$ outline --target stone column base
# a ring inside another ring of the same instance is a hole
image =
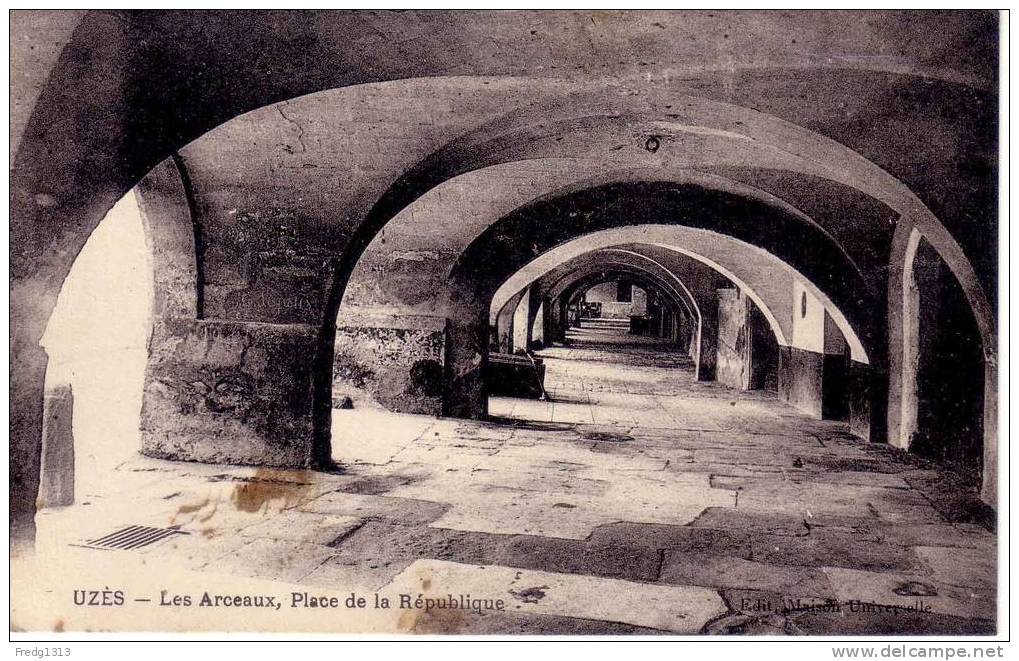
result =
[[[443,403],[446,351],[446,318],[406,315],[402,317],[361,315],[356,317],[348,311],[335,333],[332,392],[333,406],[340,408],[378,408],[396,412],[439,416],[445,412]]]
[[[158,319],[150,344],[141,415],[142,454],[154,457],[187,461],[299,468],[312,467],[314,460],[313,385],[318,328],[308,325],[181,319]]]

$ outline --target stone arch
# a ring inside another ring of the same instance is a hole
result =
[[[561,284],[554,299],[565,307],[574,306],[585,293],[598,285],[628,277],[633,279],[646,291],[656,293],[666,308],[676,321],[676,327],[671,330],[668,336],[662,335],[662,339],[667,339],[696,354],[698,349],[700,330],[700,320],[692,301],[687,301],[681,288],[677,288],[674,283],[644,269],[623,264],[612,265],[606,270],[589,272]],[[565,338],[566,330],[564,326],[561,334]]]
[[[675,315],[681,315],[690,320],[694,332],[691,340],[695,342],[699,323],[699,313],[694,301],[687,298],[686,293],[675,277],[665,276],[647,267],[638,266],[622,262],[606,262],[606,269],[593,269],[579,272],[559,283],[551,293],[551,300],[557,300],[571,306],[587,290],[597,285],[627,276],[635,279],[647,290],[657,291]]]
[[[683,279],[652,258],[630,250],[611,246],[578,255],[566,260],[536,277],[526,288],[536,288],[539,297],[549,303],[564,301],[563,293],[577,278],[602,271],[612,265],[625,266],[637,273],[650,273],[654,275],[656,284],[665,290],[674,301],[678,313],[684,311],[692,326],[691,350],[695,365],[699,366],[701,357],[702,314],[698,303]],[[563,313],[553,306],[547,330],[562,339],[565,331]],[[493,310],[500,307],[502,286],[493,298]],[[505,304],[500,309],[507,309]]]
[[[682,280],[659,263],[648,257],[640,254],[618,248],[607,248],[600,252],[613,260],[605,263],[612,264],[617,263],[630,265],[643,272],[656,274],[663,281],[667,283],[672,291],[677,295],[676,302],[683,307],[692,318],[699,319],[700,311],[696,301]],[[550,282],[545,293],[552,298],[558,298],[569,283],[566,281],[578,271],[574,270]],[[642,265],[654,271],[641,269]],[[599,255],[591,255],[593,259],[598,259]],[[620,261],[624,259],[633,260],[633,264],[629,261]],[[668,274],[667,278],[661,276]],[[597,268],[597,264],[592,267]]]
[[[433,294],[446,288],[451,260],[459,254],[460,247],[482,235],[503,214],[524,213],[543,204],[556,204],[554,195],[582,186],[596,173],[604,170],[604,164],[586,164],[595,170],[575,169],[573,161],[520,162],[494,166],[462,175],[427,192],[386,226],[386,232],[376,237],[356,265],[356,272],[343,292],[343,305],[333,296],[325,315],[327,325],[333,309],[338,309],[340,319],[358,307],[348,299],[367,301],[369,308],[391,316],[398,309],[403,313],[442,317],[449,305]],[[826,256],[817,260],[822,269],[843,268],[836,277],[833,271],[820,279],[839,283],[856,282],[853,292],[857,296],[869,288],[860,278],[859,270],[830,237],[801,213],[767,195],[758,193],[752,196],[758,206],[728,226],[729,231],[743,231],[757,227],[769,228],[776,238],[781,231],[767,222],[753,223],[747,220],[755,213],[768,220],[776,219],[783,228],[810,234]],[[362,282],[374,287],[387,280],[378,276],[376,269],[387,270],[393,263],[408,268],[402,279],[428,295],[403,302],[399,294],[370,292],[364,297],[353,283]],[[431,236],[419,225],[434,214],[449,217],[445,204],[451,198],[461,203],[457,211],[462,220],[454,237],[444,236],[440,243],[411,246],[418,238]],[[719,186],[717,177],[680,172],[676,175],[681,181],[696,182],[672,190],[677,196],[688,190],[694,195],[716,195],[715,200],[726,199],[727,193],[746,190],[736,185]],[[475,212],[471,195],[478,190],[499,191],[503,182],[515,182],[504,195],[500,194],[497,204],[487,208],[482,204]],[[600,190],[624,190],[629,186],[669,187],[665,182],[635,182],[631,184],[620,183],[603,185]],[[529,167],[532,174],[540,172],[541,176],[519,187],[521,167]],[[715,214],[704,212],[713,222],[731,212],[734,207],[729,206]],[[568,185],[565,190],[554,186],[560,172]],[[332,342],[324,335],[323,354],[332,352]],[[646,172],[645,168],[631,171],[627,180]],[[445,186],[455,186],[463,193],[444,191]],[[544,168],[549,163],[560,163],[552,168],[552,176]],[[694,224],[708,221],[698,215],[693,220]],[[782,245],[789,245],[787,233],[782,240]],[[483,340],[473,338],[472,343],[480,344]],[[857,310],[866,309],[854,301]],[[334,286],[332,296],[341,291]],[[690,214],[679,214],[685,221]]]
[[[518,290],[554,268],[557,264],[585,251],[629,243],[653,244],[672,251],[679,252],[706,265],[724,276],[746,292],[762,311],[772,328],[780,345],[789,345],[791,335],[790,321],[779,321],[779,316],[792,314],[785,292],[767,295],[761,293],[760,287],[766,279],[752,280],[754,269],[733,260],[726,262],[713,255],[705,240],[711,236],[706,230],[660,225],[635,225],[596,231],[560,245],[548,252],[539,255],[502,284],[492,299],[498,303],[514,290]],[[868,353],[853,325],[831,300],[805,277],[804,283],[812,293],[824,302],[825,308],[836,321],[852,347],[854,359],[864,363],[869,362]],[[762,261],[753,265],[761,272],[794,271],[778,259],[743,243],[743,248],[752,251],[739,253],[747,259],[756,252]],[[727,237],[718,237],[736,244],[742,243]],[[777,312],[783,305],[786,312]]]
[[[686,310],[688,315],[699,323],[700,312],[689,291],[680,279],[652,259],[635,253],[612,248],[580,255],[562,264],[535,280],[531,286],[536,287],[539,299],[555,299],[559,297],[570,279],[578,275],[604,270],[611,265],[625,266],[643,274],[655,273],[660,286],[664,283],[676,298],[676,302]],[[494,322],[507,311],[513,299],[503,304],[498,297],[493,297],[492,308],[496,315]],[[539,280],[548,276],[556,276],[547,282],[541,284]],[[529,322],[533,324],[536,311],[531,312]]]
[[[40,489],[40,502],[65,505],[72,503],[75,490],[95,488],[97,468],[105,472],[134,452],[144,451],[144,393],[148,390],[151,365],[138,354],[153,347],[154,339],[163,333],[168,320],[198,317],[200,297],[193,218],[184,177],[172,158],[160,163],[113,207],[77,256],[60,290],[60,297],[76,294],[67,290],[72,278],[82,284],[81,272],[76,270],[86,257],[96,269],[96,238],[113,236],[108,222],[137,222],[138,238],[144,243],[143,270],[132,274],[149,283],[141,285],[147,294],[143,304],[139,298],[120,298],[127,306],[116,309],[130,322],[137,322],[144,337],[124,336],[120,318],[116,328],[89,325],[99,320],[82,319],[88,325],[76,328],[77,319],[58,319],[59,305],[48,321],[46,334],[41,342],[48,352],[47,379],[47,407],[59,407],[63,420],[43,438],[44,457],[70,457],[70,462],[43,464],[44,483]],[[107,305],[122,290],[138,290],[136,281],[127,286],[103,284],[102,278],[95,286],[110,288],[97,294]],[[103,407],[104,422],[98,427],[92,415],[80,420],[74,408]],[[78,362],[93,355],[93,342],[100,345],[98,350],[115,352],[113,359],[100,362]],[[54,501],[51,491],[55,471],[68,471],[61,481],[64,497]],[[133,246],[131,236],[105,246],[115,252]],[[118,339],[107,346],[94,332],[102,329]],[[79,335],[92,338],[88,347],[67,348],[67,342],[80,342]],[[73,361],[71,373],[52,363],[54,359]],[[116,383],[109,383],[109,364],[118,364]],[[63,300],[65,306],[81,305],[81,298]],[[143,255],[124,255],[128,261]],[[133,228],[120,225],[122,232]]]
[[[790,219],[788,227],[804,227],[802,231],[814,237],[811,241],[832,247],[830,252],[826,253],[831,259],[822,259],[827,266],[838,262],[847,269],[836,274],[832,272],[816,277],[808,271],[806,275],[816,282],[848,283],[846,272],[857,284],[852,287],[853,293],[839,302],[838,308],[860,307],[859,296],[869,289],[855,265],[817,225],[793,208],[783,204],[771,197],[733,183],[726,184],[722,178],[690,172],[669,173],[680,184],[689,183],[690,187],[683,189],[694,191],[722,191],[727,194],[748,195],[762,205],[758,209],[771,211],[757,213],[774,213]],[[458,240],[465,244],[479,235],[483,228],[495,222],[497,213],[510,213],[514,208],[540,205],[544,201],[584,190],[586,185],[591,182],[603,184],[605,188],[611,188],[613,184],[604,184],[605,181],[637,181],[637,177],[650,173],[646,168],[622,171],[611,171],[606,175],[593,178],[586,175],[585,170],[573,168],[571,163],[569,170],[563,170],[566,180],[558,180],[557,175],[543,176],[540,183],[546,189],[526,187],[518,191],[510,190],[507,195],[500,195],[500,205],[488,211],[491,216],[485,217],[484,213],[471,210],[465,213],[463,238]],[[415,263],[415,268],[428,268],[435,272],[436,283],[445,282],[445,273],[442,269],[449,261],[445,253],[433,264],[428,264],[429,260],[420,260]],[[373,261],[371,254],[377,241],[368,252],[363,264],[359,263],[352,282],[373,280],[369,274],[374,264],[385,262]],[[474,178],[487,172],[506,181],[510,175],[502,166],[494,166],[492,169],[464,175],[472,188],[479,187]],[[398,227],[387,227],[386,246],[399,244]],[[865,336],[869,334],[869,323],[859,325],[858,331]],[[427,271],[416,270],[413,275],[419,279],[426,276]],[[419,218],[423,217],[419,212],[413,215],[402,215],[398,218]],[[497,188],[498,179],[485,179]],[[556,181],[567,181],[568,185],[556,187]],[[625,188],[626,183],[615,183],[616,187]],[[745,227],[733,226],[745,234]],[[437,248],[427,248],[438,256]],[[451,251],[448,255],[453,256],[457,251]],[[558,172],[561,166],[552,169]],[[702,221],[693,219],[696,224]]]
[[[489,300],[496,290],[505,283],[510,274],[541,255],[549,247],[568,242],[572,237],[571,232],[588,233],[602,229],[611,230],[615,223],[624,227],[625,207],[613,206],[609,215],[603,219],[599,218],[597,211],[589,212],[588,203],[567,197],[577,216],[572,219],[556,215],[555,210],[543,205],[533,205],[519,210],[485,231],[459,259],[449,277],[456,307],[464,312],[465,317],[458,332],[462,333],[462,346],[477,346],[478,341],[470,339],[486,333],[477,324],[487,324],[488,304],[479,302]],[[450,397],[465,402],[477,402],[484,399],[470,392],[471,388],[480,387],[480,381],[465,378],[461,383],[451,383],[454,394]],[[553,223],[543,225],[544,234],[531,232],[527,246],[514,244],[512,237],[519,236],[523,226],[534,227],[532,219],[551,216],[557,220]],[[669,217],[669,213],[656,215],[653,204],[641,197],[641,210],[646,218]],[[463,357],[470,361],[484,361],[484,353],[468,350]],[[518,290],[531,279],[524,277],[518,282],[508,286],[507,291]],[[571,224],[582,218],[583,232],[575,230]],[[465,413],[470,416],[481,414],[478,410],[469,410]],[[499,259],[495,261],[489,251],[498,251]],[[620,200],[619,196],[613,195],[611,199]],[[484,321],[469,321],[473,317]],[[655,243],[644,238],[642,242]],[[483,314],[478,306],[485,308]],[[614,243],[622,241],[617,237]],[[647,232],[648,227],[640,226]]]
[[[887,423],[889,443],[906,450],[910,449],[914,434],[917,430],[919,402],[918,384],[922,347],[925,342],[920,321],[921,309],[920,297],[927,285],[922,282],[918,269],[938,268],[936,262],[945,259],[917,227],[903,223],[897,230],[891,258],[888,298],[888,328],[889,354]],[[997,431],[997,368],[994,351],[982,343],[983,364],[982,421],[982,453],[981,500],[992,505],[997,497],[998,436]],[[976,310],[971,309],[983,340],[985,330],[980,324]],[[927,246],[921,265],[920,251],[923,245]]]

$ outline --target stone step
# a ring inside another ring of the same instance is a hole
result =
[[[629,328],[630,324],[629,319],[593,318],[581,318],[581,327],[612,327]]]

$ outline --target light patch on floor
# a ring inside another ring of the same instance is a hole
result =
[[[73,428],[75,452],[75,494],[79,500],[103,489],[113,467],[135,454],[140,446],[139,417],[146,359],[146,346],[150,330],[153,280],[150,250],[146,242],[140,211],[133,192],[129,192],[109,212],[92,233],[77,257],[63,284],[55,307],[41,342],[49,357],[46,376],[46,385],[70,384],[74,398]]]
[[[709,620],[728,612],[717,591],[701,588],[653,585],[610,579],[536,571],[524,571],[498,566],[476,566],[432,560],[419,560],[412,564],[384,589],[391,592],[440,596],[466,594],[485,599],[504,599],[509,610],[533,614],[551,614],[610,622],[621,622],[668,632],[686,634],[698,633]]]

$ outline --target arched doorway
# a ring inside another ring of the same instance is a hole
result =
[[[114,468],[140,451],[139,422],[149,334],[152,327],[153,273],[151,241],[133,189],[114,205],[87,240],[65,280],[42,341],[48,355],[42,465],[39,500],[42,506],[62,506],[84,501],[106,485]]]

